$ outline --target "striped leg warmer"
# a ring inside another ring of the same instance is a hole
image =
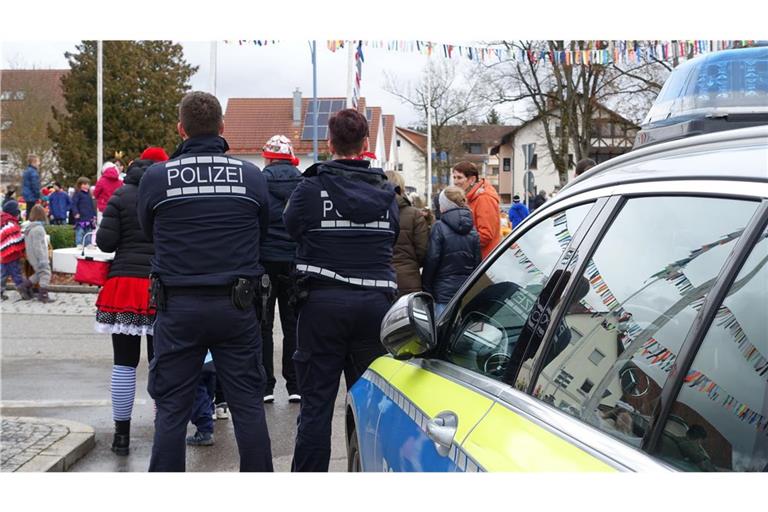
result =
[[[114,365],[112,370],[111,393],[112,398],[113,418],[116,421],[125,421],[131,419],[136,387],[136,368],[126,366]]]

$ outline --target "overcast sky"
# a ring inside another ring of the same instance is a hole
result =
[[[279,40],[276,44],[258,47],[257,45],[217,42],[216,96],[225,104],[229,97],[291,97],[297,86],[305,97],[312,97],[312,67],[308,40]],[[395,97],[383,89],[386,73],[394,74],[402,84],[418,83],[428,58],[420,54],[367,47],[363,47],[365,61],[362,69],[361,96],[366,97],[368,105],[383,107],[384,113],[395,114],[397,125],[404,126],[416,123],[419,117],[410,106],[403,104]],[[64,52],[74,50],[78,41],[48,42],[2,42],[2,67],[22,69],[31,68],[69,68]],[[326,45],[326,39],[317,43],[318,96],[346,96],[347,78],[347,49],[331,52]],[[209,91],[211,84],[211,43],[182,41],[186,62],[200,67],[190,83],[193,89]],[[462,70],[469,68],[469,63],[456,60]]]

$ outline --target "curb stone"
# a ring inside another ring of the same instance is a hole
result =
[[[52,443],[36,443],[29,450],[39,449],[40,451],[13,471],[20,472],[63,472],[68,470],[81,458],[91,451],[95,446],[95,434],[93,428],[84,424],[67,420],[29,417],[3,417],[6,421],[25,423],[34,423],[62,427],[66,430],[65,434]]]

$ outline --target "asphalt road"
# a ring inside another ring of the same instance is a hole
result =
[[[0,368],[2,414],[10,416],[30,416],[67,419],[91,425],[96,431],[96,447],[70,470],[74,472],[143,472],[148,468],[153,436],[153,403],[146,390],[147,372],[146,354],[142,345],[142,360],[138,369],[137,392],[132,421],[131,452],[128,457],[118,457],[110,451],[113,429],[109,391],[112,361],[112,350],[109,336],[95,333],[93,329],[93,317],[89,315],[56,315],[57,307],[63,310],[70,294],[57,294],[60,302],[34,314],[21,314],[4,305],[1,323],[2,361]],[[275,373],[279,376],[274,403],[265,405],[271,441],[275,471],[289,471],[295,439],[298,404],[289,404],[280,371],[281,347],[275,348]],[[187,447],[187,471],[198,472],[238,471],[239,459],[231,420],[217,420],[215,424],[215,445],[211,447]],[[346,471],[346,450],[344,438],[343,407],[345,390],[342,378],[333,421],[331,471]],[[275,337],[279,345],[282,335],[277,325]],[[194,426],[189,425],[188,432],[194,434]]]

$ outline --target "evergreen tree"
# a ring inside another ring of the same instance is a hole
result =
[[[499,116],[495,109],[492,108],[488,114],[486,118],[486,124],[489,125],[500,125],[501,121]]]
[[[104,159],[109,158],[119,151],[124,152],[126,160],[134,159],[148,146],[162,146],[169,154],[180,141],[176,128],[178,117],[177,106],[184,93],[189,90],[189,80],[197,68],[185,62],[181,45],[166,41],[104,41],[103,46],[103,129]],[[66,108],[65,112],[54,109],[54,122],[49,125],[48,130],[58,158],[61,171],[59,177],[69,182],[80,176],[96,177],[97,120],[96,89],[96,41],[83,41],[77,48],[77,53],[65,53],[72,71],[61,80]]]

